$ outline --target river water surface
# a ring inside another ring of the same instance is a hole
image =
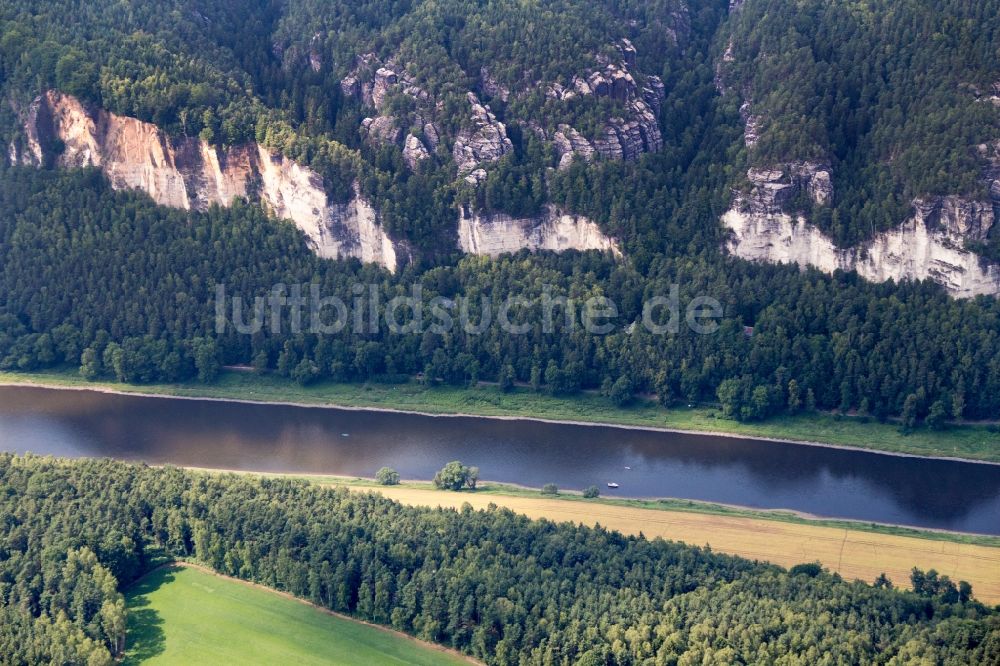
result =
[[[426,479],[451,459],[480,467],[482,478],[537,487],[551,482],[570,490],[597,484],[605,495],[652,498],[671,497],[727,503],[767,509],[789,509],[818,515],[1000,535],[1000,466],[892,456],[855,451],[724,437],[467,417],[446,418],[377,412],[142,397],[24,387],[0,387],[0,450],[78,457],[110,457],[154,463],[259,471],[372,476],[383,464],[396,468],[404,478]],[[621,485],[617,492],[606,489],[608,481]]]

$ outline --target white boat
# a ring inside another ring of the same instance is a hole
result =
[[[629,470],[630,472],[631,468],[630,466],[625,466],[624,468],[625,470]]]
[[[615,489],[619,488],[619,483],[610,482],[606,484],[608,488]]]

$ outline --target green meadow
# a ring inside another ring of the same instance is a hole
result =
[[[128,623],[126,664],[170,665],[225,664],[310,664],[444,666],[469,662],[462,658],[399,634],[325,612],[301,601],[264,589],[188,566],[169,566],[154,570],[127,591]]]

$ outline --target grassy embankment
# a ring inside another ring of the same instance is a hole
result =
[[[778,417],[762,423],[741,423],[721,418],[716,408],[704,407],[666,409],[642,399],[626,409],[616,408],[599,395],[585,394],[564,398],[535,393],[522,388],[506,395],[492,385],[474,388],[428,387],[415,383],[397,385],[320,383],[306,388],[277,376],[225,371],[213,385],[189,384],[132,386],[108,382],[85,382],[73,371],[37,373],[0,373],[0,383],[27,384],[33,383],[58,387],[105,389],[129,393],[334,406],[390,409],[428,413],[528,418],[643,427],[825,444],[907,454],[1000,462],[1000,432],[983,426],[956,426],[942,432],[920,429],[904,436],[896,425],[826,414],[808,414]]]
[[[286,595],[189,565],[158,568],[139,581],[126,592],[129,615],[125,664],[309,664],[442,666],[469,663],[465,658],[395,632],[336,615]]]

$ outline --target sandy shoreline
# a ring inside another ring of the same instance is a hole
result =
[[[506,421],[521,421],[574,426],[607,428],[750,440],[790,445],[818,447],[878,455],[983,465],[1000,466],[998,462],[950,456],[933,456],[814,441],[771,437],[721,431],[699,430],[550,418],[525,415],[487,415],[471,413],[430,412],[391,407],[346,405],[331,403],[308,403],[292,401],[202,396],[190,396],[137,390],[123,390],[101,385],[87,386],[65,385],[34,381],[0,381],[0,387],[29,387],[53,390],[79,391],[136,397],[292,407],[362,412],[379,412],[437,418],[454,418],[487,419]]]

